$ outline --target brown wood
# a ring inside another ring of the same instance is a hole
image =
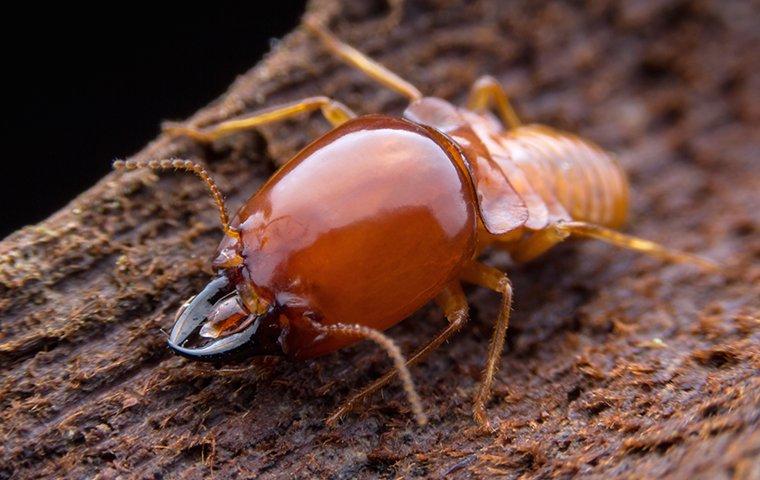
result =
[[[412,370],[431,424],[422,429],[415,426],[402,391],[394,384],[331,430],[322,421],[349,393],[377,377],[390,366],[382,350],[366,343],[303,364],[267,359],[244,371],[217,370],[173,356],[164,345],[177,306],[208,281],[210,258],[221,236],[216,213],[202,183],[189,176],[140,172],[109,175],[45,222],[17,231],[0,244],[0,478],[84,477],[117,478],[287,477],[373,477],[567,476],[574,473],[616,476],[755,478],[760,468],[760,271],[758,141],[760,63],[757,54],[758,11],[748,2],[595,2],[582,8],[563,2],[407,1],[399,17],[378,2],[313,1],[309,12],[329,18],[336,35],[385,63],[427,93],[463,103],[470,84],[488,72],[505,84],[523,118],[579,133],[618,153],[632,180],[632,233],[707,255],[735,267],[729,279],[702,274],[686,266],[671,266],[595,243],[564,245],[538,262],[516,268],[499,256],[491,262],[509,271],[515,293],[512,327],[488,412],[497,432],[485,436],[476,429],[469,410],[500,298],[479,288],[468,290],[474,318],[453,340]],[[239,78],[223,98],[192,117],[198,127],[261,107],[322,93],[361,113],[399,114],[406,101],[328,57],[317,43],[298,29],[259,65]],[[262,128],[261,133],[234,136],[204,148],[186,140],[157,139],[135,158],[184,157],[205,161],[236,207],[285,159],[328,127],[316,114],[309,121]],[[446,323],[432,306],[389,331],[407,353],[431,337]]]

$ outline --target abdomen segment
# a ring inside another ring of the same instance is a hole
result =
[[[524,174],[524,179],[544,201],[550,213],[549,221],[560,219],[565,215],[567,220],[579,220],[614,228],[622,226],[627,219],[629,190],[625,174],[614,158],[596,145],[581,138],[540,125],[527,125],[495,135],[506,161],[512,161]]]

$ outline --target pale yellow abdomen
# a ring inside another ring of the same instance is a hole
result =
[[[595,144],[570,134],[539,125],[527,125],[498,134],[499,142],[512,160],[524,173],[525,179],[546,204],[554,219],[568,216],[567,220],[584,221],[616,229],[624,224],[628,215],[629,186],[625,173],[614,158]]]

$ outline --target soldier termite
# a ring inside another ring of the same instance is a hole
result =
[[[328,419],[332,423],[399,373],[419,424],[427,422],[407,367],[423,359],[458,331],[468,319],[468,306],[460,284],[466,281],[501,293],[502,308],[495,325],[482,378],[474,400],[474,418],[482,425],[489,425],[485,409],[509,324],[512,288],[506,274],[477,260],[486,247],[506,250],[516,262],[532,260],[569,236],[592,238],[668,260],[689,262],[705,268],[715,268],[713,262],[615,231],[625,223],[628,212],[628,181],[613,157],[593,143],[546,126],[522,124],[499,83],[487,76],[474,83],[466,109],[439,98],[424,96],[417,88],[338,39],[315,22],[306,25],[336,56],[410,100],[402,118],[380,115],[357,116],[341,103],[326,97],[313,97],[230,120],[202,129],[173,125],[168,131],[204,142],[319,109],[334,128],[291,159],[229,219],[219,190],[203,168],[187,160],[117,161],[115,168],[184,169],[199,175],[210,188],[219,209],[225,234],[212,265],[217,275],[203,291],[180,309],[168,343],[176,352],[193,359],[214,361],[258,355],[285,355],[298,360],[323,355],[362,339],[373,339],[391,355],[397,367],[353,396]],[[433,299],[443,310],[449,324],[406,361],[395,343],[382,333]],[[487,112],[493,107],[499,115],[500,122]]]

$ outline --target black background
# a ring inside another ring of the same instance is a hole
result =
[[[268,51],[271,39],[281,37],[296,26],[303,12],[305,1],[279,0],[275,2],[249,2],[238,4],[216,2],[186,3],[181,7],[159,10],[127,4],[110,4],[100,7],[50,7],[31,3],[12,15],[6,11],[3,34],[5,97],[2,119],[4,146],[0,192],[0,239],[23,225],[41,221],[93,184],[109,170],[111,160],[133,154],[157,134],[161,120],[185,118],[222,93],[235,77],[249,69]]]

